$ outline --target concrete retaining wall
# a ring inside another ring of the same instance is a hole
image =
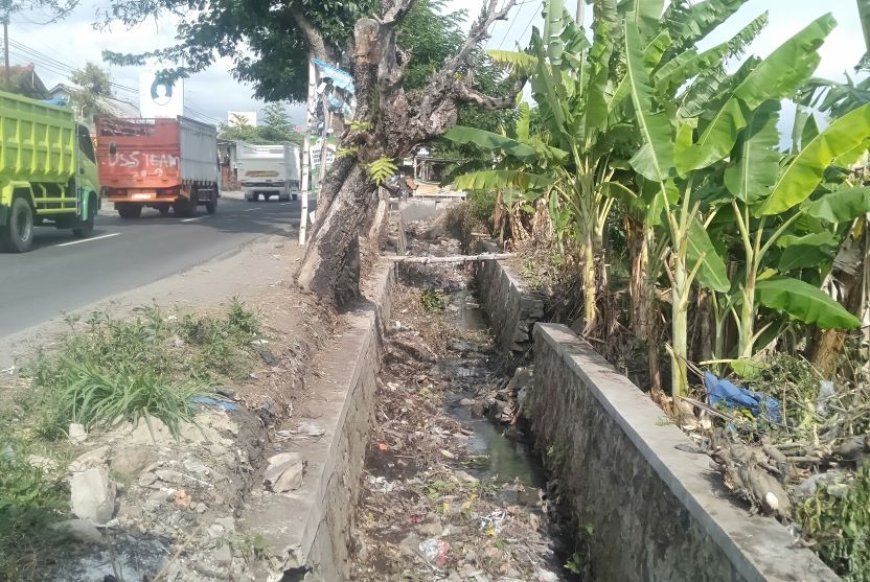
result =
[[[300,572],[307,570],[306,581],[336,582],[349,579],[348,553],[351,523],[362,480],[366,450],[374,413],[373,403],[380,364],[383,322],[389,320],[391,287],[394,280],[393,265],[379,265],[365,292],[371,303],[346,316],[343,334],[319,355],[317,373],[308,375],[306,386],[317,401],[320,415],[316,420],[326,433],[315,443],[306,445],[304,455],[308,464],[302,488],[291,495],[268,495],[251,499],[244,511],[246,529],[261,532],[266,553],[285,563],[284,570]]]
[[[533,324],[544,315],[544,305],[542,300],[536,298],[529,293],[522,282],[498,261],[481,261],[475,264],[477,283],[481,305],[488,314],[497,343],[504,353],[525,352],[531,348]]]
[[[350,545],[350,529],[363,475],[366,452],[374,414],[373,402],[376,391],[376,378],[380,368],[383,325],[390,318],[390,297],[395,271],[392,264],[382,266],[366,293],[375,305],[355,313],[350,320],[350,327],[343,335],[340,342],[326,359],[318,385],[312,387],[314,392],[328,398],[331,391],[340,397],[343,405],[335,423],[337,431],[321,474],[317,508],[309,513],[306,529],[307,535],[302,542],[302,550],[307,557],[306,563],[313,571],[310,578],[314,580],[333,581],[349,579],[348,549]]]
[[[747,508],[740,505],[722,488],[721,478],[710,469],[708,455],[683,451],[692,443],[680,429],[668,422],[663,413],[652,401],[565,326],[537,323],[532,338],[526,335],[537,311],[519,278],[500,262],[488,261],[478,266],[478,288],[500,344],[506,353],[525,348],[534,341],[534,381],[524,405],[524,413],[530,420],[536,448],[545,453],[545,461],[579,525],[590,525],[594,533],[589,537],[593,572],[596,580],[639,581],[643,580],[682,581],[838,580],[837,576],[810,551],[798,547],[786,529],[773,519],[750,515]]]

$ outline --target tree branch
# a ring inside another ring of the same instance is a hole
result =
[[[312,55],[320,60],[331,61],[331,51],[327,46],[323,37],[319,30],[315,27],[299,9],[294,5],[289,7],[290,13],[305,37],[307,41]]]
[[[500,10],[495,9],[499,0],[487,0],[478,18],[472,27],[462,47],[455,56],[447,60],[439,77],[451,77],[460,67],[470,64],[471,59],[481,42],[489,38],[489,30],[493,23],[500,20],[506,20],[507,15],[516,3],[516,0],[507,0]]]
[[[501,97],[495,97],[487,95],[478,91],[461,81],[455,83],[458,101],[472,103],[487,109],[506,109],[512,107],[516,102],[517,95],[521,92],[527,81],[527,76],[520,76],[515,79],[514,84],[507,96]]]
[[[400,23],[407,15],[417,0],[394,0],[391,6],[387,7],[388,1],[384,1],[384,13],[380,21],[384,25],[389,26],[393,26]]]

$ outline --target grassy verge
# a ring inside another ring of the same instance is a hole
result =
[[[27,371],[31,385],[12,409],[0,411],[0,580],[40,580],[38,572],[61,552],[57,534],[49,525],[68,517],[68,492],[61,479],[72,454],[65,440],[70,423],[81,423],[91,430],[105,428],[124,420],[134,422],[151,416],[160,419],[176,434],[183,423],[193,420],[196,411],[193,397],[212,394],[215,386],[249,377],[257,357],[252,345],[259,332],[258,318],[235,300],[220,316],[167,315],[155,308],[147,309],[134,319],[121,321],[99,313],[84,322],[70,321],[72,331],[52,351],[41,353]],[[54,471],[35,466],[28,454],[36,449],[61,469]]]

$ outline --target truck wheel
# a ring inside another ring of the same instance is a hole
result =
[[[216,192],[212,192],[210,195],[209,200],[205,205],[207,213],[210,214],[215,214],[217,209],[218,201],[218,197]]]
[[[79,238],[84,238],[88,237],[93,233],[94,229],[95,218],[98,210],[98,206],[97,201],[94,195],[91,195],[89,199],[88,210],[88,217],[84,220],[77,220],[77,226],[73,228],[73,235]]]
[[[13,200],[8,217],[8,225],[4,228],[0,229],[0,241],[3,247],[13,252],[22,253],[29,251],[32,247],[33,243],[33,232],[34,222],[33,213],[29,203],[25,198],[19,197]]]
[[[142,212],[142,205],[136,204],[123,203],[116,205],[116,209],[118,213],[122,219],[135,219],[140,217]]]

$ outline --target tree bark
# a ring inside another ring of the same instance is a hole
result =
[[[367,214],[361,210],[370,208],[376,189],[358,163],[352,168],[323,219],[318,219],[319,226],[307,248],[304,260],[297,276],[297,281],[300,286],[333,302],[339,307],[345,307],[359,296],[359,282],[352,277],[355,272],[358,277],[359,253],[359,236]]]

